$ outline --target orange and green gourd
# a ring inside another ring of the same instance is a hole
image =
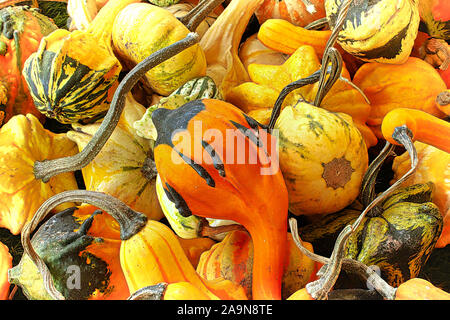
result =
[[[114,21],[118,13],[129,4],[140,1],[136,0],[110,0],[101,9],[86,30],[75,30],[71,32],[65,29],[58,29],[42,39],[38,49],[27,60],[24,67],[23,74],[30,90],[34,103],[41,113],[62,123],[72,123],[83,120],[104,116],[110,105],[114,92],[118,85],[118,79],[122,66],[114,54],[111,42],[111,34]]]
[[[39,118],[42,123],[46,118],[36,109],[28,87],[22,75],[22,71],[27,58],[38,49],[39,43],[42,38],[58,28],[51,19],[39,13],[37,9],[21,6],[9,6],[0,10],[0,29],[2,30],[0,34],[0,64],[2,67],[0,71],[0,126],[5,123],[12,117],[17,114],[23,114],[30,113]]]
[[[161,108],[154,111],[152,117],[158,133],[154,151],[156,166],[166,193],[182,215],[188,216],[192,214],[201,217],[230,220],[237,222],[246,228],[252,237],[254,248],[252,291],[253,299],[281,299],[281,285],[285,261],[287,234],[287,215],[288,197],[286,187],[275,154],[274,138],[253,119],[244,114],[240,109],[223,101],[211,99],[204,99],[190,102],[175,110]],[[194,128],[200,125],[202,129],[194,136]],[[227,130],[235,133],[232,137],[225,134]],[[216,137],[221,134],[221,139]]]

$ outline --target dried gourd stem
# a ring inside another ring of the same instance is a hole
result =
[[[361,88],[360,88],[355,84],[353,82],[346,78],[341,75],[339,79],[345,82],[356,90],[357,90],[360,95],[364,98],[367,103],[368,104],[370,105],[371,103],[369,99],[366,95]]]
[[[281,111],[282,104],[289,93],[304,86],[312,84],[318,81],[320,74],[320,69],[308,77],[295,81],[289,84],[282,89],[276,101],[272,110],[271,117],[269,123],[267,127],[270,133],[272,131]]]
[[[149,70],[195,44],[199,42],[199,35],[195,33],[189,33],[185,38],[176,42],[169,46],[159,50],[145,59],[128,72],[118,86],[115,92],[109,109],[99,128],[92,138],[82,151],[76,155],[52,160],[36,161],[34,165],[34,172],[36,179],[42,179],[45,183],[52,177],[60,173],[80,170],[90,163],[97,155],[101,150],[111,135],[118,123],[125,105],[126,96],[135,85]]]
[[[342,268],[347,271],[356,274],[361,277],[362,280],[366,281],[366,283],[371,285],[377,292],[387,299],[392,299],[395,295],[395,288],[392,287],[387,283],[371,268],[370,268],[361,262],[353,259],[347,258],[342,258]],[[314,253],[305,248],[302,243],[299,237],[297,225],[297,220],[294,218],[290,218],[289,221],[291,232],[294,242],[303,254],[312,260],[320,263],[324,265],[328,265],[331,261],[331,259]]]
[[[78,202],[91,204],[107,212],[119,222],[120,227],[121,239],[124,240],[128,239],[141,230],[146,224],[147,218],[144,214],[134,211],[121,201],[111,196],[104,193],[84,190],[72,190],[62,192],[48,199],[40,206],[31,220],[24,227],[21,234],[21,240],[24,251],[30,258],[39,270],[43,278],[44,287],[51,297],[57,300],[65,300],[64,296],[55,288],[54,283],[49,270],[45,263],[39,256],[34,249],[31,242],[31,235],[34,230],[53,209],[62,203],[71,202]]]
[[[372,287],[384,298],[388,300],[394,300],[395,296],[396,288],[391,286],[377,273],[371,268],[359,261],[348,258],[343,259],[343,269],[350,273],[358,275],[361,279],[365,281],[367,285]]]
[[[345,256],[346,252],[346,247],[349,237],[352,233],[352,229],[351,225],[346,225],[343,229],[338,236],[330,258],[329,263],[325,264],[321,269],[319,274],[319,279],[315,281],[308,283],[305,287],[308,292],[314,299],[319,300],[327,299],[329,291],[331,291],[337,280],[340,274],[342,268],[343,260]]]
[[[192,8],[188,13],[183,16],[179,17],[177,17],[178,20],[185,25],[187,25],[190,20],[201,10],[203,6],[208,0],[200,0],[195,7]]]
[[[362,181],[361,189],[360,194],[360,200],[363,206],[366,207],[372,202],[375,197],[374,186],[376,182],[376,179],[383,163],[388,156],[391,155],[395,147],[395,146],[387,141],[384,147],[380,152],[377,157],[373,160],[366,171]]]
[[[325,16],[324,18],[319,19],[312,22],[305,26],[304,29],[311,30],[318,30],[323,29],[323,28],[328,26],[328,20]]]
[[[16,285],[15,284],[13,288],[8,296],[8,300],[13,300],[14,297],[18,289],[18,286]]]
[[[203,20],[215,9],[225,1],[223,0],[204,0],[197,3],[199,4],[184,16],[178,19],[191,31],[194,32]]]
[[[322,61],[322,68],[324,68],[323,66],[328,66],[331,61],[331,71],[330,76],[326,79],[327,72],[325,69],[321,69],[321,73],[320,73],[318,90],[313,104],[317,107],[321,106],[322,101],[326,95],[331,89],[338,79],[339,80],[342,72],[343,64],[343,60],[341,55],[338,50],[332,47],[328,49],[325,53]]]
[[[411,138],[412,134],[410,130],[404,125],[396,128],[392,136],[394,140],[405,147],[410,156],[411,162],[411,169],[407,172],[399,179],[386,190],[375,198],[363,211],[360,215],[355,221],[352,226],[353,231],[357,229],[361,223],[367,213],[371,211],[375,207],[380,204],[389,196],[396,190],[400,187],[402,183],[408,179],[415,171],[417,166],[418,160],[417,151],[415,147]]]
[[[448,69],[450,65],[450,45],[443,39],[432,38],[426,40],[424,44],[419,49],[419,53],[421,58],[429,63],[434,67],[444,71]]]
[[[168,283],[162,282],[155,285],[149,286],[144,287],[139,289],[130,295],[127,299],[128,300],[163,300],[164,295],[166,288],[167,290]]]
[[[336,23],[328,40],[325,47],[324,54],[322,60],[322,72],[320,76],[319,83],[319,90],[316,98],[314,104],[316,106],[320,106],[320,103],[324,95],[321,94],[321,90],[325,85],[326,79],[326,75],[325,68],[327,67],[330,60],[330,55],[329,51],[335,44],[337,40],[339,33],[342,29],[350,6],[353,0],[345,0],[342,4],[336,20]],[[322,97],[319,96],[322,95]]]
[[[220,234],[228,232],[237,231],[246,231],[246,230],[242,225],[238,224],[232,224],[213,227],[210,226],[208,221],[206,218],[202,218],[200,224],[199,236],[204,237],[213,237]]]
[[[312,260],[318,262],[322,264],[328,264],[330,261],[330,259],[314,253],[310,251],[303,246],[302,242],[299,237],[299,235],[297,221],[295,218],[290,218],[289,221],[289,225],[292,237],[296,245],[300,250],[303,254]]]

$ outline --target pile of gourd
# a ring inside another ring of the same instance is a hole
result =
[[[39,0],[28,5],[12,0],[2,3],[0,23],[0,228],[21,239],[20,261],[12,262],[12,246],[0,245],[0,299],[12,299],[18,287],[27,299],[196,299],[200,300],[409,299],[450,299],[450,294],[419,276],[431,253],[450,244],[450,45],[450,3],[445,0],[198,0],[68,0],[64,13],[68,15],[67,26],[59,26],[39,10]]]

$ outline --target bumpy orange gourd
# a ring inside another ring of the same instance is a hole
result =
[[[25,61],[31,54],[37,50],[41,38],[58,28],[51,19],[39,13],[36,9],[32,9],[22,6],[10,6],[0,10],[0,23],[3,27],[0,36],[0,78],[0,126],[16,114],[23,114],[30,113],[38,117],[42,123],[45,119],[44,115],[37,110],[30,95],[27,85],[22,76],[22,71]],[[4,91],[2,95],[2,91],[2,87]]]
[[[220,100],[205,99],[192,101],[175,110],[159,108],[153,112],[152,118],[158,133],[154,151],[157,169],[167,195],[176,205],[180,213],[184,215],[192,214],[208,218],[232,220],[244,226],[249,232],[252,238],[254,247],[253,278],[252,290],[254,299],[281,299],[281,284],[285,261],[285,249],[287,238],[287,221],[288,197],[285,183],[278,165],[275,146],[275,139],[253,119],[247,116],[235,106]]]
[[[46,183],[36,179],[34,175],[34,164],[36,160],[52,159],[74,155],[78,151],[75,143],[69,140],[65,134],[56,134],[45,129],[36,117],[31,114],[17,115],[10,119],[0,130],[0,226],[9,229],[12,234],[19,234],[26,222],[30,220],[39,206],[47,199],[61,191],[79,189],[73,172],[60,174],[52,178]],[[56,210],[61,210],[71,205],[64,204]]]
[[[446,90],[446,86],[439,74],[431,65],[419,58],[411,57],[404,64],[398,65],[375,63],[367,63],[360,67],[354,76],[353,81],[364,93],[368,98],[370,102],[370,115],[367,121],[379,138],[383,138],[380,132],[380,126],[385,115],[390,111],[397,108],[402,108],[419,109],[442,119],[446,115],[436,106],[436,98],[442,91]]]
[[[8,298],[9,292],[10,282],[9,284],[7,273],[8,269],[12,268],[12,257],[9,252],[9,250],[7,246],[0,242],[0,300],[5,300]]]
[[[324,0],[265,0],[257,10],[255,14],[258,20],[261,24],[268,19],[277,18],[281,18],[299,26],[304,26],[318,19],[326,17],[324,5]]]

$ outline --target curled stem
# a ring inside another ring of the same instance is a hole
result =
[[[391,286],[385,281],[371,268],[359,261],[349,258],[345,258],[345,248],[347,240],[351,233],[348,225],[340,234],[337,241],[331,258],[321,256],[310,251],[303,246],[298,234],[297,221],[295,218],[290,218],[289,223],[294,242],[303,254],[309,258],[324,265],[326,271],[320,270],[318,274],[322,280],[311,285],[307,290],[315,299],[320,292],[322,299],[325,293],[329,292],[338,278],[341,267],[348,272],[353,273],[357,275],[387,300],[394,300],[396,289]],[[328,265],[332,266],[330,271]]]
[[[396,190],[400,187],[402,183],[408,179],[415,171],[417,166],[418,160],[417,152],[415,147],[411,138],[411,133],[409,129],[405,126],[401,126],[396,128],[393,135],[393,139],[400,144],[403,145],[408,152],[410,156],[411,162],[411,167],[409,171],[405,173],[402,177],[389,187],[389,188],[379,195],[372,201],[368,204],[360,215],[355,221],[352,226],[353,231],[357,229],[363,220],[366,214],[370,211],[375,207],[380,204],[389,196]]]
[[[327,26],[328,26],[328,20],[325,16],[324,18],[321,18],[314,21],[305,26],[304,29],[311,30],[319,30]]]
[[[384,147],[380,152],[377,157],[373,160],[366,171],[362,181],[362,184],[360,194],[360,199],[362,204],[364,208],[368,206],[371,203],[375,197],[374,185],[375,185],[377,177],[382,165],[387,157],[392,154],[393,150],[395,146],[387,141]]]
[[[118,123],[125,105],[126,95],[135,85],[149,70],[179,53],[195,44],[199,41],[199,35],[195,33],[189,33],[185,38],[176,42],[169,46],[159,50],[148,57],[138,64],[126,74],[115,92],[109,109],[99,128],[92,138],[82,151],[75,155],[52,160],[35,161],[34,170],[35,178],[47,182],[52,177],[60,173],[80,170],[90,163],[97,155],[101,150],[111,135]]]
[[[338,50],[333,47],[325,51],[322,62],[322,66],[319,78],[319,85],[317,93],[314,102],[314,106],[319,107],[324,98],[329,91],[336,82],[341,76],[343,65],[343,60],[341,55]],[[327,73],[327,66],[331,61],[331,70],[329,78],[325,78]]]
[[[326,82],[326,69],[331,59],[337,54],[331,55],[330,51],[333,50],[338,51],[333,47],[337,40],[339,33],[342,29],[345,20],[350,6],[353,0],[346,0],[342,5],[338,14],[335,25],[329,38],[327,42],[324,50],[324,54],[322,60],[322,69],[319,80],[319,90],[314,103],[315,106],[319,106],[322,100],[325,95],[321,93],[321,89],[327,86],[332,86],[337,79],[333,82],[329,80]],[[342,56],[341,58],[341,71],[342,69]],[[341,72],[338,72],[338,78],[341,74]]]
[[[272,131],[280,114],[282,105],[285,99],[292,91],[319,81],[324,69],[326,69],[325,74],[330,74],[330,76],[319,90],[316,99],[319,105],[322,100],[334,84],[340,77],[342,66],[342,58],[340,54],[336,49],[333,48],[326,53],[332,64],[332,65],[326,68],[322,65],[321,69],[320,69],[309,76],[295,81],[289,84],[282,89],[273,107],[270,120],[267,127],[270,133]]]
[[[104,193],[84,190],[72,190],[62,192],[48,199],[40,206],[31,220],[24,227],[21,234],[21,240],[24,251],[30,258],[37,267],[43,278],[44,287],[51,297],[57,300],[65,300],[65,298],[56,288],[49,270],[42,258],[41,259],[34,249],[31,242],[31,235],[36,228],[53,209],[62,203],[71,202],[78,202],[91,204],[111,214],[119,223],[120,227],[121,239],[124,240],[128,239],[141,230],[146,224],[147,218],[144,214],[134,211],[121,201],[111,196]]]

